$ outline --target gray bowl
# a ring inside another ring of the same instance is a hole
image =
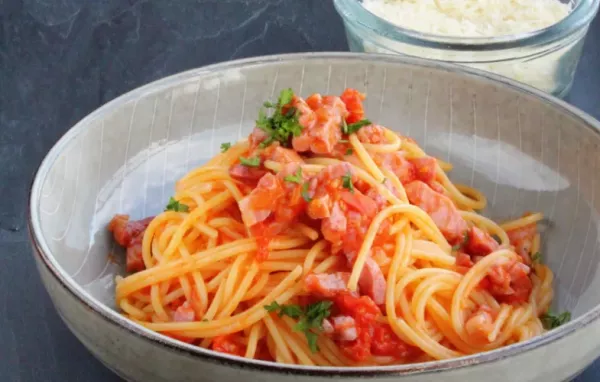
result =
[[[318,381],[341,377],[349,381],[370,378],[380,380],[429,381],[436,377],[447,382],[482,381],[562,381],[573,377],[600,354],[600,323],[599,224],[600,185],[595,173],[600,166],[598,121],[558,100],[511,81],[465,68],[406,58],[340,53],[273,56],[225,63],[182,73],[139,88],[111,102],[88,116],[67,132],[45,157],[33,182],[30,200],[30,231],[38,269],[55,306],[70,329],[96,357],[121,376],[132,381],[240,381],[245,379],[271,381]],[[316,92],[338,94],[347,86],[367,92],[366,108],[369,118],[415,138],[428,152],[456,164],[451,179],[480,188],[491,202],[486,214],[500,220],[531,210],[543,211],[551,223],[543,235],[543,257],[556,274],[555,309],[572,311],[574,319],[568,324],[532,340],[474,356],[430,363],[372,368],[316,368],[250,361],[183,344],[149,331],[119,315],[114,304],[114,277],[124,271],[105,225],[117,211],[139,218],[161,211],[178,178],[216,153],[220,142],[233,141],[250,133],[260,104],[286,86],[304,95]]]

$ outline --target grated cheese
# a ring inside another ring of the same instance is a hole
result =
[[[363,0],[363,6],[372,13],[401,27],[427,33],[448,36],[473,37],[488,37],[515,34],[529,32],[545,28],[556,23],[568,15],[572,9],[572,3],[562,3],[557,0]]]

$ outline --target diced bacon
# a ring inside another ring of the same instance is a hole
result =
[[[524,303],[528,301],[533,286],[529,276],[530,272],[530,268],[526,265],[518,261],[512,261],[505,264],[493,266],[488,273],[489,289],[491,294],[500,301],[505,303],[516,304]]]
[[[511,244],[515,247],[516,252],[521,256],[526,264],[531,264],[531,259],[530,254],[533,243],[534,238],[537,233],[537,225],[533,223],[513,230],[506,231],[508,236]]]
[[[380,194],[378,190],[375,188],[371,188],[366,192],[366,196],[373,200],[378,210],[382,209],[387,205],[387,201],[384,196]],[[391,185],[387,188],[392,187]],[[388,183],[390,182],[386,182],[386,184]]]
[[[329,298],[333,297],[339,293],[347,291],[347,285],[350,275],[348,272],[337,272],[328,274],[324,273],[307,275],[304,279],[305,287],[308,292],[325,298]]]
[[[477,311],[472,314],[470,318],[468,318],[465,324],[465,329],[469,336],[477,341],[485,343],[489,342],[488,335],[493,331],[494,327],[494,319],[490,308],[486,306],[481,306]]]
[[[258,168],[245,166],[241,164],[234,164],[229,171],[230,176],[235,179],[244,182],[255,184],[266,174],[265,170]]]
[[[262,156],[264,160],[271,160],[277,162],[286,164],[291,163],[303,163],[304,161],[298,153],[293,150],[282,147],[276,142],[265,149],[265,151]]]
[[[270,173],[266,173],[259,181],[256,188],[248,195],[238,202],[244,224],[249,227],[263,221],[268,218],[275,209],[279,201],[285,194],[282,183],[278,180],[276,176]]]
[[[371,218],[374,217],[378,210],[377,203],[372,199],[356,190],[354,192],[350,192],[345,190],[340,193],[341,200],[345,202],[349,207],[353,208],[364,216]]]
[[[380,305],[384,304],[387,284],[384,276],[378,264],[369,256],[365,262],[364,266],[359,279],[359,286],[361,293],[370,297],[376,305]],[[348,253],[346,256],[351,267],[353,266],[355,261],[356,255],[355,253]]]
[[[187,301],[177,308],[173,316],[173,320],[176,322],[191,322],[195,321],[195,311]]]
[[[336,243],[340,241],[342,236],[347,230],[347,220],[338,203],[334,202],[331,212],[330,216],[322,220],[322,228],[321,228],[324,238],[333,243]]]
[[[426,212],[431,218],[450,243],[460,242],[468,228],[466,221],[461,216],[457,208],[449,198],[434,191],[425,183],[417,180],[412,182],[405,186],[406,193],[411,204],[417,206]]]
[[[341,126],[342,120],[347,114],[346,107],[339,97],[331,96],[322,97],[321,105],[317,110],[312,110],[305,101],[298,97],[294,97],[292,104],[300,114],[299,123],[303,128],[302,133],[298,136],[292,138],[292,147],[298,152],[310,151],[317,154],[331,154],[335,146],[342,137]]]
[[[414,164],[407,160],[402,152],[396,152],[392,153],[376,153],[373,158],[376,164],[394,173],[399,179],[401,183],[405,185],[417,179],[416,169]]]
[[[354,123],[359,121],[363,119],[364,115],[364,111],[363,107],[362,102],[365,98],[365,95],[355,89],[348,88],[344,91],[340,97],[343,102],[348,110],[348,114],[345,118],[347,123]]]
[[[331,317],[332,324],[334,329],[334,334],[335,338],[341,341],[354,341],[357,337],[357,330],[355,320],[350,316],[343,315]]]
[[[435,158],[427,156],[422,157],[410,159],[410,163],[414,165],[415,170],[415,174],[418,179],[428,184],[435,180],[436,174],[437,162]]]
[[[142,245],[144,233],[146,229],[154,217],[150,217],[136,221],[130,221],[128,215],[115,215],[108,226],[108,230],[113,233],[113,237],[118,244],[126,248],[126,268],[127,272],[137,272],[145,269],[142,253]]]
[[[108,225],[108,230],[113,233],[113,237],[118,244],[125,247],[129,245],[132,239],[142,234],[153,219],[155,217],[150,217],[135,221],[130,221],[128,215],[122,215],[116,214]]]
[[[323,333],[328,334],[333,334],[335,330],[332,323],[331,322],[328,318],[325,318],[322,323],[322,329]]]
[[[465,249],[468,254],[476,256],[485,256],[495,251],[499,248],[499,243],[492,237],[486,232],[482,230],[477,227],[473,226],[469,231],[468,238]]]
[[[358,140],[364,143],[376,144],[385,143],[385,131],[383,127],[379,125],[372,124],[363,127],[356,132]]]
[[[268,138],[268,134],[264,131],[258,127],[254,127],[249,137],[249,151],[252,152],[265,140]]]

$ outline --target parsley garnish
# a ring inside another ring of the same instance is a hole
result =
[[[469,234],[467,230],[464,234],[462,242],[453,246],[452,249],[454,251],[460,250],[462,248],[467,245],[467,244],[469,240]]]
[[[350,192],[354,193],[354,187],[352,181],[352,175],[349,171],[346,175],[342,176],[342,183],[343,187],[349,190],[350,190]]]
[[[240,157],[239,159],[241,164],[248,167],[259,167],[260,163],[260,158],[258,157],[254,157],[248,158]]]
[[[171,197],[165,209],[165,211],[186,212],[188,212],[189,208],[187,205],[181,203],[172,197]]]
[[[532,262],[540,262],[541,260],[541,254],[539,251],[534,254],[533,253],[532,259],[531,257]]]
[[[343,119],[342,126],[342,132],[345,134],[351,134],[355,133],[361,128],[365,126],[370,125],[372,124],[370,120],[364,119],[357,122],[351,124],[347,124]]]
[[[348,148],[346,151],[345,155],[352,155],[353,153],[353,152],[352,148]]]
[[[302,179],[303,181],[302,175],[302,171],[300,166],[295,174],[296,175],[288,175],[284,177],[284,181],[290,182],[293,183],[302,184]]]
[[[231,143],[227,142],[223,143],[220,146],[221,153],[222,153],[226,152],[231,146]]]
[[[284,315],[294,318],[299,318],[298,322],[294,327],[294,331],[303,332],[307,340],[308,345],[312,353],[319,351],[318,345],[317,344],[318,334],[322,329],[323,320],[330,316],[330,309],[332,305],[332,301],[321,301],[316,303],[308,305],[303,309],[298,305],[281,305],[276,302],[273,303],[264,307],[268,312],[276,312],[280,317]]]
[[[275,109],[269,118],[263,108],[259,112],[258,118],[256,121],[256,126],[268,134],[268,138],[261,143],[261,147],[265,147],[276,141],[280,142],[284,146],[289,146],[289,141],[292,136],[299,136],[302,131],[302,127],[298,121],[298,114],[296,109],[292,107],[288,107],[284,114],[283,108],[288,105],[292,101],[294,94],[291,88],[281,90],[277,103],[266,102],[262,105],[266,108],[270,108]]]
[[[309,184],[308,182],[305,182],[302,187],[301,194],[301,195],[306,202],[310,202],[312,201],[312,197],[310,196],[308,192]]]
[[[555,328],[564,324],[571,319],[571,312],[566,311],[562,313],[557,315],[548,312],[541,316],[541,320],[545,328],[548,330]]]
[[[271,304],[263,307],[269,312],[277,312],[280,317],[284,315],[294,318],[299,318],[303,313],[302,308],[298,305],[280,305],[275,301]]]

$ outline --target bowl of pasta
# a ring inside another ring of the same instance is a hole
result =
[[[270,381],[363,380],[429,381],[437,377],[447,381],[563,381],[572,378],[600,355],[599,234],[597,170],[600,123],[563,102],[524,85],[471,69],[411,58],[350,53],[309,53],[255,58],[210,66],[168,77],[121,96],[81,120],[58,141],[40,165],[31,189],[29,226],[37,268],[55,306],[69,328],[93,354],[120,376],[130,381],[261,380]]]

